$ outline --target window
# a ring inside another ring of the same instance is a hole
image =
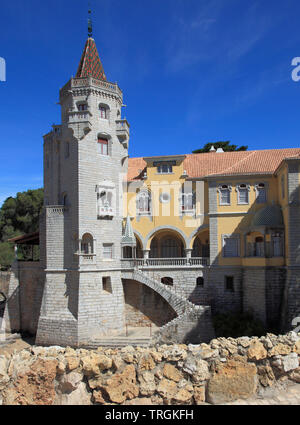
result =
[[[190,192],[186,193],[182,192],[181,197],[181,205],[182,211],[189,211],[194,210],[196,201],[196,197],[194,192]]]
[[[237,186],[238,200],[238,204],[248,204],[249,202],[249,195],[248,197],[249,191],[249,186],[245,184],[241,184]]]
[[[105,291],[111,293],[112,293],[112,291],[111,278],[109,277],[102,277],[102,285],[103,291]]]
[[[99,105],[99,110],[100,118],[105,119],[107,119],[108,114],[107,113],[107,107],[103,106],[104,105]]]
[[[284,200],[285,197],[285,179],[284,175],[282,175],[281,180],[281,195]]]
[[[273,252],[273,256],[275,257],[278,257],[283,256],[283,238],[281,233],[276,233],[272,235]]]
[[[98,138],[98,145],[97,143],[98,149],[98,153],[100,153],[102,155],[108,155],[108,140],[106,139]]]
[[[204,278],[202,277],[197,277],[196,282],[196,286],[201,287],[205,286],[204,285]]]
[[[161,174],[165,174],[172,173],[173,171],[172,164],[165,162],[167,163],[161,163],[161,164],[157,166],[157,172]]]
[[[70,154],[70,144],[71,143],[67,142],[65,144],[65,158],[68,158]]]
[[[218,191],[219,189],[219,204],[222,205],[230,205],[230,198],[231,186],[225,185],[220,185]]]
[[[223,235],[223,256],[226,257],[238,257],[239,255],[239,236]]]
[[[259,257],[264,257],[264,238],[262,237],[257,237],[255,238],[254,249],[254,256]]]
[[[137,194],[137,202],[136,200],[137,212],[139,214],[150,214],[150,208],[151,196],[149,192],[145,190],[141,191]]]
[[[161,278],[161,283],[165,284],[166,285],[173,286],[173,279],[170,277],[165,277]]]
[[[225,276],[225,291],[230,292],[234,292],[234,277],[232,276]]]
[[[89,234],[84,234],[81,240],[81,253],[84,254],[92,254],[93,252],[93,237]]]
[[[103,258],[106,259],[112,259],[113,257],[113,245],[111,244],[103,244]]]
[[[81,103],[83,104],[78,104],[78,111],[86,111],[87,109],[87,104],[85,103]]]
[[[260,183],[255,186],[256,190],[256,199],[257,203],[265,203],[266,201],[266,188],[264,183]]]

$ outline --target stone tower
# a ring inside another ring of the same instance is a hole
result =
[[[52,131],[44,136],[44,178],[45,204],[40,226],[41,261],[45,270],[45,284],[36,340],[37,344],[81,345],[97,336],[122,329],[124,325],[124,301],[121,277],[121,252],[123,209],[123,180],[127,173],[129,130],[129,123],[121,117],[123,99],[122,92],[116,83],[112,83],[107,80],[93,37],[88,36],[76,75],[60,91],[61,125],[53,125]]]

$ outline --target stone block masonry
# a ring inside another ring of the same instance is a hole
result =
[[[220,338],[214,339],[207,343],[189,345],[183,344],[161,345],[145,348],[128,346],[120,349],[100,347],[96,350],[77,349],[58,347],[43,347],[35,346],[12,354],[0,355],[0,404],[7,405],[68,405],[72,404],[99,405],[191,405],[235,403],[236,400],[246,401],[277,388],[288,390],[290,385],[300,382],[300,334],[291,333],[277,336],[270,334],[262,337]]]

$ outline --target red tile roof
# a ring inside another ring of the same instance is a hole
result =
[[[293,157],[300,157],[300,148],[290,148],[288,149],[277,149],[249,151],[239,151],[219,153],[213,152],[198,154],[187,154],[183,164],[184,168],[187,172],[188,177],[195,178],[218,175],[222,176],[256,174],[273,174],[284,158]],[[140,179],[141,172],[146,166],[146,162],[141,158],[129,158],[128,181],[131,181]]]
[[[79,65],[76,75],[76,78],[86,77],[89,76],[93,77],[97,79],[106,81],[106,77],[104,71],[97,49],[94,39],[89,37],[86,42],[82,56]]]

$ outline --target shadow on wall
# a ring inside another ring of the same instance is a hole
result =
[[[132,280],[122,279],[125,303],[125,321],[127,325],[136,326],[147,326],[153,324],[159,327],[174,319],[177,315],[173,309],[158,293],[139,282]]]

